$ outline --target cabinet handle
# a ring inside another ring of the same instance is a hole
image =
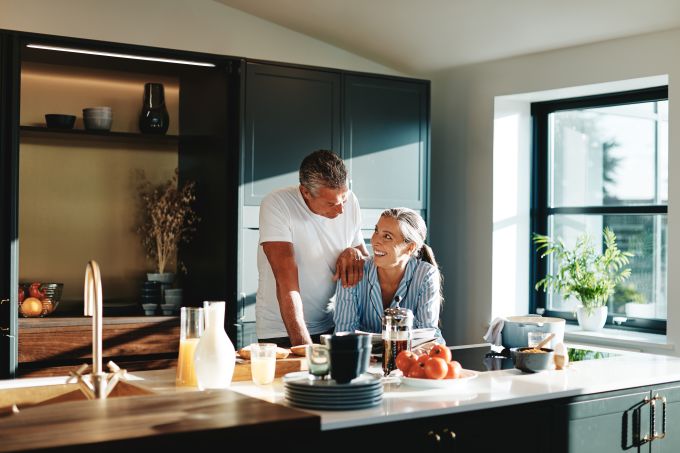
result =
[[[455,441],[456,437],[456,433],[452,430],[447,429],[449,428],[444,428],[442,433],[444,437],[450,439],[451,441]]]
[[[0,301],[0,306],[1,304],[10,303],[10,299],[3,299],[1,300]]]
[[[429,441],[435,445],[439,445],[441,441],[441,436],[437,433],[436,432],[431,430],[427,433],[427,437]]]
[[[653,408],[653,401],[650,397],[645,397],[643,401],[640,405],[636,410],[637,414],[637,419],[635,423],[637,430],[634,434],[635,436],[633,444],[635,446],[641,446],[651,441],[652,438],[649,432],[642,437],[641,430],[641,424],[640,420],[642,408],[647,405],[651,403]],[[652,422],[652,430],[653,428],[653,420]]]
[[[238,309],[239,309],[238,320],[238,321],[242,321],[245,317],[245,313],[246,297],[247,299],[246,293],[243,292],[239,294],[240,303]]]
[[[652,400],[651,407],[652,409],[651,426],[652,437],[651,440],[661,439],[665,438],[666,434],[666,415],[667,413],[666,408],[667,402],[666,397],[662,397],[657,393]],[[662,405],[662,415],[661,434],[657,433],[656,428],[656,401],[661,401]]]

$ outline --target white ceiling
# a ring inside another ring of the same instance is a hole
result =
[[[221,3],[320,40],[404,72],[422,74],[456,66],[560,48],[680,27],[680,0],[389,0],[215,0]]]

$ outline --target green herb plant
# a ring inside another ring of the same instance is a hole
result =
[[[552,255],[557,268],[557,272],[546,276],[535,285],[536,290],[559,292],[565,299],[571,296],[575,297],[585,309],[586,315],[591,315],[596,308],[606,305],[607,301],[615,290],[617,284],[627,279],[631,274],[630,268],[626,267],[629,263],[629,258],[634,256],[632,253],[620,250],[616,243],[616,237],[613,231],[608,227],[603,230],[603,234],[606,248],[603,253],[596,252],[587,234],[583,234],[577,238],[574,248],[570,249],[565,246],[561,239],[555,240],[547,236],[533,233],[533,241],[537,247],[537,252],[542,252],[541,258]]]

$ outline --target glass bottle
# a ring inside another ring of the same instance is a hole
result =
[[[194,360],[197,379],[199,389],[220,389],[229,387],[233,376],[236,356],[235,349],[224,328],[225,310],[225,301],[204,301],[205,329],[197,345]]]

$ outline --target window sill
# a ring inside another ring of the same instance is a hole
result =
[[[645,352],[670,355],[674,353],[675,349],[675,345],[667,342],[667,336],[665,335],[620,330],[611,328],[604,328],[600,331],[596,332],[581,330],[578,325],[572,325],[568,324],[565,329],[565,339],[566,341],[617,348],[634,351]]]

